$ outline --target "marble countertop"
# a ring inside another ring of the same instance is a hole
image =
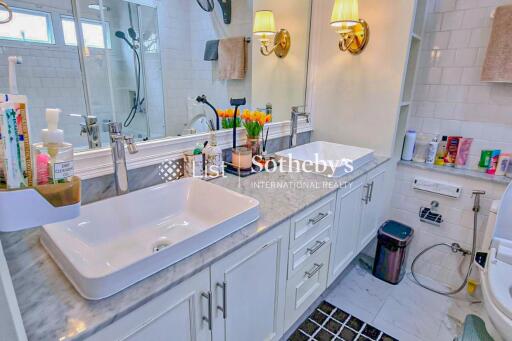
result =
[[[339,186],[352,181],[387,161],[387,158],[377,157],[376,159],[358,170],[339,179],[334,179],[310,173],[260,173],[243,179],[233,176],[214,180],[214,183],[259,200],[261,214],[260,219],[197,253],[106,299],[95,301],[86,300],[79,295],[40,244],[40,228],[28,230],[21,232],[0,234],[0,239],[9,268],[26,332],[29,340],[81,340],[112,323],[205,268],[217,260],[255,238],[336,190]]]

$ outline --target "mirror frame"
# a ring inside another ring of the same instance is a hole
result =
[[[138,153],[134,154],[127,154],[127,163],[128,169],[133,169],[160,164],[165,161],[182,159],[184,152],[195,148],[198,143],[202,143],[209,139],[209,133],[191,135],[178,137],[169,137],[137,143]],[[109,147],[99,149],[83,151],[74,154],[75,170],[75,174],[83,180],[110,174],[113,174],[113,165],[111,151]],[[285,137],[289,137],[291,132],[289,119],[288,121],[274,122],[265,125],[270,129],[268,138],[272,139]],[[222,149],[229,149],[232,145],[232,130],[226,129],[217,131],[217,140],[218,146]],[[310,119],[309,123],[306,119],[300,119],[298,125],[298,133],[308,132],[314,130]],[[246,140],[245,128],[237,128],[237,140],[240,144],[244,144]]]

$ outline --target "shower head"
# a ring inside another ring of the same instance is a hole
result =
[[[135,46],[131,43],[128,40],[125,33],[121,31],[116,31],[115,34],[116,37],[120,39],[125,41],[129,46],[131,49],[135,50]]]
[[[128,33],[131,39],[135,41],[139,40],[138,39],[137,35],[133,27],[129,27],[131,28],[128,28]]]

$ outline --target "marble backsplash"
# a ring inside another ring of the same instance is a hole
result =
[[[106,199],[116,195],[114,180],[112,174],[102,176],[85,180],[82,181],[82,203],[86,204]],[[149,166],[130,170],[128,173],[129,187],[130,191],[134,191],[166,182],[159,173],[159,164]],[[289,145],[289,137],[281,137],[267,141],[267,152],[274,153],[281,150],[287,149]],[[300,145],[310,142],[311,136],[311,132],[298,133],[297,144]]]

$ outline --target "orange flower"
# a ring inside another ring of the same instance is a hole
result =
[[[250,110],[246,109],[244,109],[242,114],[242,118],[245,120],[249,120],[250,118],[250,114],[251,114]]]
[[[217,109],[217,113],[220,118],[224,118],[225,114],[225,112],[219,109]]]
[[[272,114],[271,116],[270,114],[266,116],[265,121],[267,123],[271,122],[272,118]]]

